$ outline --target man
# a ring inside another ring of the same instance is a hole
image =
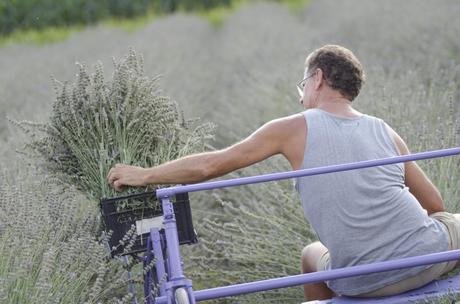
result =
[[[118,164],[108,173],[108,182],[119,192],[124,185],[143,186],[150,184],[193,183],[204,181],[256,163],[276,154],[283,154],[294,170],[387,157],[409,153],[407,146],[397,133],[380,119],[360,113],[352,107],[352,102],[358,94],[364,81],[364,74],[361,64],[351,51],[341,46],[327,45],[314,51],[307,57],[304,78],[298,85],[300,102],[307,111],[268,122],[244,140],[225,149],[188,156],[151,168],[144,168]],[[296,188],[300,195],[305,216],[315,231],[320,241],[308,245],[302,252],[302,272],[306,273],[436,252],[459,248],[460,216],[445,212],[440,193],[414,161],[403,164],[398,164],[296,179]],[[336,280],[304,286],[305,297],[309,300],[330,298],[336,294],[365,297],[391,295],[422,286],[457,266],[454,261],[446,263]]]

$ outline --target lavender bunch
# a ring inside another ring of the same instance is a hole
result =
[[[33,141],[27,146],[44,160],[43,164],[48,172],[55,174],[68,183],[75,185],[91,198],[98,199],[116,194],[106,182],[107,171],[116,163],[122,163],[150,167],[204,149],[206,140],[211,138],[212,124],[198,124],[196,120],[186,120],[176,103],[169,98],[161,95],[158,85],[158,77],[152,79],[144,75],[142,58],[132,50],[121,62],[114,62],[114,71],[112,79],[106,83],[101,63],[96,64],[94,74],[89,74],[85,65],[77,63],[78,73],[74,83],[54,81],[56,97],[49,123],[41,124],[22,122],[18,125],[32,136]],[[45,137],[39,136],[41,131]]]

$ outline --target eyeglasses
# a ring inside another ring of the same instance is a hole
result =
[[[314,76],[315,73],[313,73],[311,74],[302,80],[297,84],[297,89],[300,96],[301,97],[303,97],[303,88],[304,90],[306,79],[307,81],[310,77]]]

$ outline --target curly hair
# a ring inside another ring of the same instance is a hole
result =
[[[362,86],[365,80],[364,72],[361,64],[354,54],[348,49],[344,47],[336,45],[325,45],[309,54],[305,62],[308,73],[318,68],[322,70],[326,81],[330,87],[339,91],[345,97],[353,101],[359,93]]]

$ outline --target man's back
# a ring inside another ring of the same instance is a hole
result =
[[[329,250],[331,258],[331,268],[338,268],[447,250],[448,246],[447,232],[442,224],[430,218],[404,184],[404,164],[398,164],[383,166],[298,179],[296,187],[300,194],[305,216],[317,233],[320,240]],[[394,156],[400,154],[389,133],[386,125],[382,120],[366,115],[349,118],[339,117],[318,109],[304,111],[307,127],[307,139],[302,168],[308,168]],[[422,267],[387,273],[379,273],[361,278],[353,278],[334,281],[329,285],[334,289],[350,295],[364,293],[413,275],[428,267]]]

